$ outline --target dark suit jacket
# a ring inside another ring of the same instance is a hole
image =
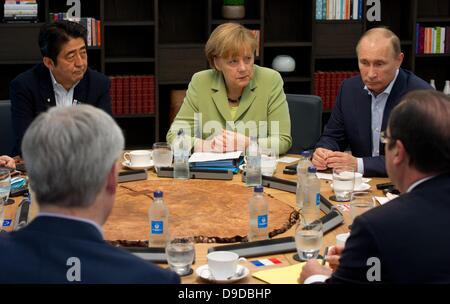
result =
[[[104,241],[99,231],[91,224],[73,220],[43,216],[37,218],[24,228],[15,232],[0,234],[0,284],[9,283],[72,283],[67,281],[67,273],[74,263],[67,264],[68,259],[72,257],[78,257],[81,265],[80,272],[81,283],[135,283],[144,284],[167,283],[179,283],[180,279],[176,273],[163,269],[141,259],[124,250],[111,246]]]
[[[44,112],[50,107],[56,105],[56,101],[50,74],[49,70],[42,63],[35,66],[29,70],[17,76],[10,84],[10,93],[12,117],[13,129],[15,133],[15,141],[14,155],[20,154],[21,142],[25,132],[33,120],[39,113]],[[109,93],[110,83],[108,78],[104,75],[98,72],[88,68],[83,78],[74,89],[73,99],[80,103],[90,104],[102,109],[110,114],[112,113],[111,106],[111,98]]]
[[[387,176],[384,157],[384,146],[380,143],[380,156],[376,157],[372,157],[371,105],[371,97],[365,89],[360,74],[344,81],[341,86],[331,116],[316,147],[321,147],[335,151],[344,151],[349,146],[354,157],[363,158],[365,176]],[[385,131],[390,113],[394,107],[398,104],[403,96],[408,92],[419,89],[431,89],[430,85],[407,70],[400,69],[398,76],[388,97],[384,111],[381,130]]]
[[[351,234],[347,241],[337,270],[327,282],[344,283],[367,282],[366,273],[373,264],[366,266],[367,260],[371,257],[376,257],[380,259],[382,282],[391,283],[450,283],[450,265],[449,261],[450,253],[450,223],[449,219],[450,209],[450,174],[446,173],[431,179],[420,184],[411,191],[384,205],[373,209],[356,218],[352,226]]]

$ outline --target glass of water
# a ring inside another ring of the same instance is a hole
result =
[[[7,168],[0,168],[0,230],[1,230],[3,226],[4,212],[4,207],[8,200],[11,188],[11,183],[10,170]]]
[[[165,250],[166,254],[167,261],[171,269],[179,275],[182,276],[188,275],[192,273],[191,266],[193,264],[195,257],[195,243],[193,237],[181,236],[177,236],[171,238],[169,242],[167,242]]]
[[[373,195],[369,192],[355,192],[351,194],[350,208],[350,212],[352,220],[352,221],[358,216],[371,209],[375,206],[375,201]]]
[[[297,252],[300,260],[304,260],[315,259],[318,257],[323,241],[323,226],[322,222],[318,220],[313,222],[307,222],[302,218],[300,222],[296,228],[295,235],[295,240]]]
[[[333,177],[333,188],[335,195],[337,201],[345,202],[350,201],[351,195],[354,189],[355,176],[355,172],[354,168],[350,167],[341,167],[339,168],[333,168],[332,179]]]
[[[168,143],[164,142],[158,142],[153,144],[153,150],[152,155],[155,168],[157,170],[162,167],[170,167],[172,164],[173,153],[171,147]]]

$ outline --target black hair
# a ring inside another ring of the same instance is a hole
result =
[[[429,173],[450,172],[450,97],[438,91],[432,90],[418,90],[409,93],[402,98],[402,102],[397,105],[391,113],[388,124],[388,128],[390,132],[387,148],[392,150],[396,140],[400,140],[403,144],[408,154],[410,161],[410,165],[414,166],[418,171],[425,173]]]
[[[63,45],[71,39],[76,38],[82,38],[87,46],[87,32],[84,26],[78,23],[70,21],[63,20],[52,23],[48,23],[43,25],[40,30],[39,37],[39,45],[42,56],[52,59],[55,65],[57,64],[57,57],[61,50]]]

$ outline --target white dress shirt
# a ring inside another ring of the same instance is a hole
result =
[[[73,99],[74,89],[77,85],[80,82],[78,82],[67,91],[62,85],[58,83],[52,73],[50,72],[53,88],[55,94],[56,106],[60,106],[58,107],[65,106],[69,106],[76,105],[77,101]]]

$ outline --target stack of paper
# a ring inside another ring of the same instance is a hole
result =
[[[252,276],[270,284],[299,284],[298,279],[300,275],[301,271],[303,267],[306,263],[297,264],[285,267],[278,267],[267,270],[264,270],[253,273]]]

